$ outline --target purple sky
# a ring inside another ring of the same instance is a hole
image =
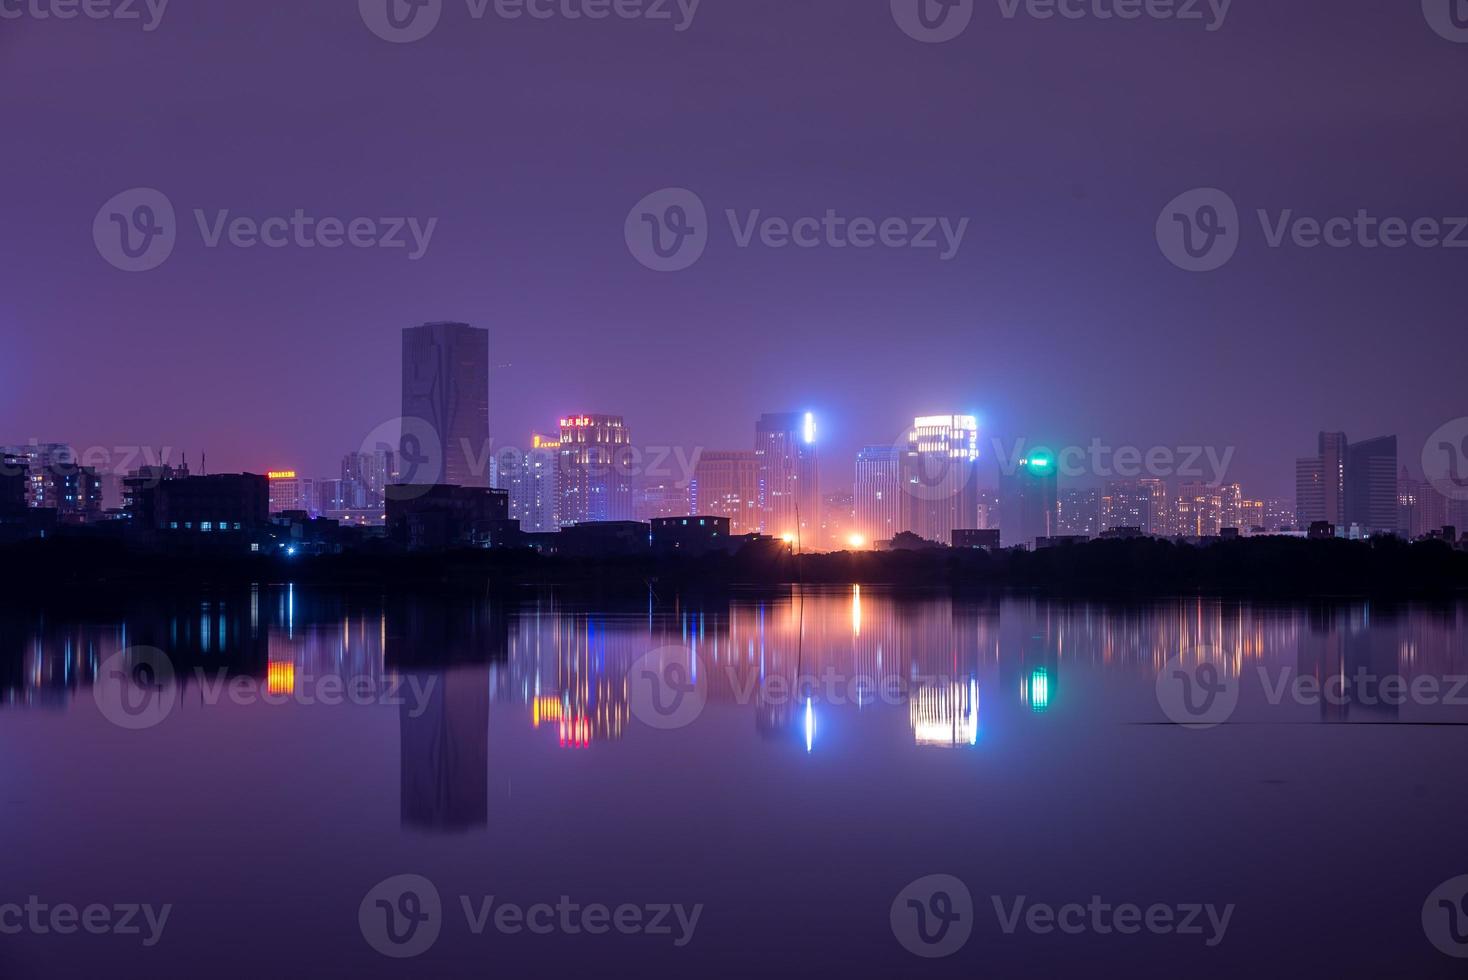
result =
[[[1293,459],[1310,451],[1321,427],[1360,437],[1397,433],[1413,470],[1428,432],[1468,411],[1462,358],[1467,250],[1267,247],[1255,210],[1408,218],[1466,215],[1468,48],[1434,34],[1417,2],[1235,0],[1221,31],[1176,21],[1005,19],[996,0],[980,0],[967,33],[944,44],[918,44],[896,27],[888,0],[703,0],[688,31],[665,22],[471,19],[464,0],[447,0],[438,28],[418,43],[390,44],[371,34],[352,0],[287,4],[173,0],[156,31],[114,20],[0,20],[0,114],[7,140],[0,249],[0,329],[5,337],[0,440],[208,450],[211,471],[289,467],[324,476],[378,424],[398,414],[400,328],[431,319],[458,319],[491,329],[493,437],[514,443],[571,411],[623,413],[639,443],[748,449],[760,411],[817,409],[827,444],[824,481],[848,485],[856,447],[893,441],[914,414],[977,413],[989,437],[1083,444],[1238,446],[1230,476],[1258,495],[1292,495]],[[933,250],[736,248],[724,209],[779,215],[969,218],[961,252],[946,263]],[[206,248],[191,212],[439,219],[427,254],[415,262],[401,249]],[[1245,216],[1238,255],[1215,273],[1185,273],[1162,256],[1153,229],[1163,205],[1189,188],[1224,188]],[[636,201],[663,187],[689,187],[709,206],[709,250],[686,272],[658,274],[635,261],[622,232]],[[92,219],[111,196],[138,186],[163,190],[179,213],[179,242],[166,263],[147,273],[120,272],[99,257]]]

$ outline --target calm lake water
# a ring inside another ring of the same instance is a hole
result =
[[[65,616],[23,609],[0,613],[0,822],[0,976],[218,977],[675,976],[1218,976],[1422,977],[1460,975],[1468,948],[1468,863],[1468,610],[1461,606],[1267,605],[1204,598],[1125,605],[1020,598],[973,599],[851,588],[588,606],[550,593],[514,600],[414,598],[262,586]]]

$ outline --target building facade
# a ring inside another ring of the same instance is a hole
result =
[[[489,484],[488,464],[490,452],[488,409],[489,360],[488,331],[461,323],[432,323],[404,329],[402,337],[402,405],[403,431],[400,445],[399,480],[409,484],[437,484],[487,488]]]
[[[693,513],[730,518],[732,534],[758,533],[762,525],[759,496],[759,474],[757,457],[753,451],[711,451],[702,453],[695,464],[693,480],[690,487],[690,506]]]
[[[793,542],[818,541],[821,504],[818,469],[816,420],[812,413],[778,413],[762,415],[756,425],[755,450],[762,531],[775,537],[788,538]]]
[[[634,519],[633,471],[631,436],[622,416],[594,414],[570,415],[561,419],[558,452],[558,498],[557,519],[562,527],[589,522],[629,521]]]

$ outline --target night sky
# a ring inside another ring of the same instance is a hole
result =
[[[323,477],[376,426],[398,414],[400,328],[429,320],[458,319],[492,330],[491,431],[498,442],[520,442],[570,412],[623,413],[639,443],[749,449],[759,412],[815,409],[822,419],[825,482],[849,485],[856,448],[895,440],[915,414],[974,413],[991,436],[1051,443],[1238,446],[1231,478],[1257,496],[1293,496],[1293,458],[1313,452],[1318,429],[1402,436],[1401,458],[1415,469],[1427,433],[1467,412],[1463,350],[1467,249],[1269,248],[1254,211],[1415,218],[1466,215],[1468,47],[1435,34],[1417,0],[1235,0],[1221,29],[1179,20],[1007,19],[996,0],[980,0],[965,34],[941,45],[916,42],[897,27],[888,0],[703,0],[688,30],[671,21],[472,18],[464,0],[446,0],[437,29],[417,43],[391,44],[370,32],[353,0],[276,3],[173,0],[155,31],[117,20],[0,19],[0,113],[7,146],[0,241],[0,330],[4,334],[0,442],[69,441],[78,447],[152,445],[208,453],[211,471],[289,467]],[[931,249],[737,248],[724,209],[775,215],[969,219],[961,250],[950,262]],[[237,215],[438,219],[427,253],[415,262],[405,249],[206,248],[193,209]],[[1153,230],[1168,200],[1199,186],[1225,189],[1243,214],[1239,253],[1217,272],[1185,273],[1163,257]],[[666,187],[690,188],[709,208],[710,242],[700,261],[680,273],[650,272],[629,253],[623,226],[638,199]],[[178,243],[168,260],[148,273],[120,272],[100,256],[91,229],[103,202],[135,186],[160,189],[178,210]]]

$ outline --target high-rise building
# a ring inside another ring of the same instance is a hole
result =
[[[812,413],[779,413],[762,415],[756,424],[755,445],[758,472],[761,531],[779,537],[787,537],[796,542],[818,541],[821,513],[817,452],[816,418]]]
[[[1320,432],[1317,456],[1298,459],[1296,468],[1297,516],[1303,526],[1323,520],[1339,527],[1345,523],[1345,501],[1346,467],[1348,442],[1343,432]]]
[[[1264,525],[1267,530],[1273,532],[1289,530],[1294,531],[1299,527],[1295,509],[1289,501],[1279,498],[1269,498],[1264,503]]]
[[[822,496],[822,529],[824,546],[836,550],[843,550],[853,547],[864,547],[869,541],[855,529],[854,495],[850,493],[830,493]]]
[[[267,473],[269,488],[269,510],[272,515],[288,511],[309,511],[316,505],[311,500],[306,481],[302,480],[295,470],[272,470]]]
[[[693,514],[730,518],[731,534],[738,535],[756,532],[761,528],[758,462],[754,451],[709,451],[701,454],[695,464],[693,479],[690,488],[691,510]]]
[[[1176,521],[1172,533],[1184,537],[1218,537],[1223,526],[1224,496],[1223,488],[1206,483],[1193,482],[1183,484],[1175,501]]]
[[[489,486],[488,357],[488,331],[460,323],[431,323],[402,331],[402,412],[404,428],[400,464],[402,481],[412,483],[431,483],[484,488]]]
[[[1037,539],[1056,536],[1058,532],[1058,465],[1053,455],[1044,451],[1036,451],[1020,461],[1012,473],[1001,475],[1001,530],[1005,546],[1033,548]]]
[[[690,507],[690,488],[670,479],[652,479],[639,486],[635,492],[634,507],[634,520],[649,523],[655,519],[686,517],[692,514]]]
[[[1096,489],[1068,489],[1060,493],[1058,505],[1058,533],[1062,536],[1082,536],[1092,538],[1098,537],[1102,531],[1102,493]]]
[[[902,488],[902,452],[894,446],[867,446],[857,454],[854,489],[855,532],[861,535],[869,542],[889,540],[906,528],[904,522],[904,505],[905,495]]]
[[[346,508],[382,508],[386,499],[386,489],[396,478],[396,453],[388,450],[379,450],[372,452],[356,452],[346,454],[342,460],[340,475],[342,486],[334,496],[347,501]]]
[[[557,511],[560,501],[560,438],[534,435],[528,450],[508,446],[496,453],[496,487],[508,493],[509,517],[520,522],[521,530],[527,532],[550,532],[558,529]]]
[[[1345,495],[1346,524],[1358,526],[1365,534],[1390,534],[1399,531],[1397,491],[1398,465],[1397,440],[1394,435],[1351,444],[1347,448]]]
[[[635,519],[632,483],[631,435],[621,416],[590,414],[566,416],[560,420],[558,521],[563,526],[590,522],[629,521]]]
[[[975,528],[978,518],[978,423],[974,416],[946,415],[916,418],[909,432],[907,448],[902,457],[902,474],[906,514],[903,528],[927,540],[943,543],[950,542],[954,530]]]
[[[1317,457],[1298,459],[1296,470],[1297,500],[1297,519],[1302,527],[1324,520],[1345,532],[1354,525],[1362,534],[1395,533],[1398,529],[1398,468],[1396,436],[1382,437],[1350,444],[1343,432],[1322,432],[1319,436]]]

